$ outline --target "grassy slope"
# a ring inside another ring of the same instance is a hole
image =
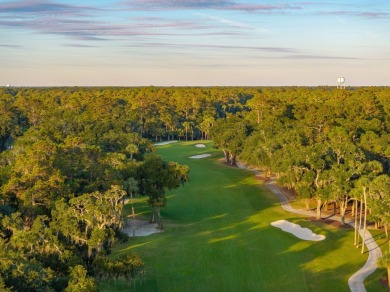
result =
[[[349,230],[338,230],[325,225],[308,222],[304,218],[283,211],[274,196],[254,179],[252,173],[225,166],[219,161],[220,154],[207,143],[207,149],[195,148],[193,142],[184,142],[159,147],[159,152],[165,159],[179,162],[190,166],[190,184],[168,193],[168,206],[162,211],[166,232],[132,240],[127,245],[117,245],[114,249],[113,256],[119,256],[130,251],[138,252],[145,262],[147,273],[142,283],[137,283],[136,290],[141,291],[349,291],[347,283],[348,278],[365,263],[367,255],[361,255],[353,246],[353,233]],[[317,233],[326,235],[327,239],[321,242],[311,242],[303,241],[270,225],[274,220],[286,219],[310,228]],[[101,286],[103,291],[128,291],[129,287],[123,282],[103,282]],[[213,153],[212,157],[194,160],[187,157],[202,153]],[[137,211],[141,213],[146,210],[144,203],[140,202]]]

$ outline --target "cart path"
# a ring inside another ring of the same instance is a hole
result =
[[[349,278],[348,283],[349,287],[352,292],[365,292],[364,280],[377,269],[377,261],[382,255],[381,249],[379,247],[369,231],[366,229],[365,239],[364,241],[369,252],[368,258],[364,266],[355,273]],[[265,185],[268,189],[272,191],[279,200],[282,208],[287,211],[293,213],[311,217],[316,215],[313,211],[310,211],[294,209],[290,204],[288,199],[281,189],[276,183],[275,180],[270,180],[265,183]],[[238,168],[247,169],[253,172],[257,175],[261,173],[257,170],[247,168],[243,163],[237,163]],[[333,215],[329,218],[341,222],[341,217],[338,215]],[[354,224],[353,220],[344,222],[354,228]],[[360,229],[359,232],[363,238],[363,229]]]

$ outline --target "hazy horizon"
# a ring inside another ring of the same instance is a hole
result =
[[[390,86],[390,1],[343,1],[323,2],[230,0],[181,0],[85,1],[81,3],[75,0],[65,1],[40,0],[0,1],[0,54],[1,58],[0,75],[0,87],[5,85],[34,87],[71,86],[244,86],[336,86],[338,76],[345,76],[345,86]]]

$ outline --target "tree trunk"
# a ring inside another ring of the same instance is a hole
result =
[[[362,206],[362,202],[360,202],[359,206],[360,204],[359,220],[359,226],[358,230],[360,233],[362,222],[362,215],[363,217],[362,213],[363,209]],[[357,248],[359,247],[360,237],[359,235],[358,237]]]
[[[163,226],[161,217],[160,208],[160,207],[157,208],[158,224],[158,228],[159,230],[163,230]]]
[[[355,215],[355,204],[356,203],[352,204],[351,215],[353,218]]]
[[[361,253],[363,254],[364,253],[365,245],[365,237],[367,221],[367,203],[366,188],[363,188],[364,202],[364,226],[362,240],[362,249]]]
[[[310,204],[309,206],[310,200],[311,199],[306,199],[304,200],[305,202],[305,206],[307,211],[310,210]]]
[[[355,221],[354,225],[355,229],[354,234],[354,244],[356,247],[357,243],[358,236],[357,227],[357,212],[356,212],[355,211],[354,217]],[[357,199],[356,198],[354,204],[355,208],[353,208],[357,211],[357,207],[358,203]]]
[[[385,233],[386,235],[386,239],[389,239],[388,234],[388,228],[387,224],[384,224]]]
[[[345,222],[345,217],[346,209],[344,206],[342,209],[340,205],[340,210],[341,222],[344,226]]]
[[[133,192],[130,193],[131,199],[131,217],[133,217],[133,238],[135,238],[135,216],[133,202]]]
[[[347,197],[346,199],[341,201],[339,205],[340,205],[340,210],[341,222],[344,226],[345,222],[345,216],[346,210],[348,206]]]
[[[232,154],[230,154],[230,165],[233,166],[235,165],[236,161],[236,156]]]
[[[321,219],[321,215],[322,203],[321,199],[317,199],[316,215],[316,220],[320,220]]]
[[[150,223],[155,223],[155,209],[156,208],[152,207],[152,211]]]
[[[224,149],[222,150],[223,152],[225,157],[226,163],[229,163],[229,152]]]
[[[387,268],[388,276],[388,288],[390,292],[390,268]]]

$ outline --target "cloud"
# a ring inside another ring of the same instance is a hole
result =
[[[301,54],[303,55],[291,55],[284,57],[290,59],[310,60],[312,59],[319,60],[323,59],[324,60],[361,60],[363,59],[352,57],[335,56],[319,55],[307,55]]]
[[[264,28],[260,27],[256,27],[251,25],[246,24],[242,22],[235,21],[228,19],[215,16],[201,13],[197,13],[195,14],[209,19],[215,20],[223,24],[226,24],[230,26],[247,29],[263,32],[268,32],[268,30]]]
[[[273,47],[251,46],[246,46],[224,45],[202,44],[195,44],[193,43],[187,44],[169,43],[155,42],[151,42],[147,43],[143,43],[136,45],[133,44],[129,46],[149,47],[162,48],[160,47],[178,48],[189,49],[187,48],[206,49],[214,49],[219,51],[222,50],[234,50],[241,51],[243,50],[254,51],[272,53],[300,53],[296,50],[291,48],[283,47]]]
[[[300,5],[284,4],[269,5],[265,4],[264,5],[245,3],[239,3],[235,1],[216,0],[212,1],[206,0],[136,0],[132,1],[123,1],[119,3],[126,6],[131,9],[150,10],[171,10],[194,9],[198,10],[202,9],[225,10],[248,11],[246,12],[279,11],[297,9],[301,9]]]
[[[110,22],[106,20],[100,19],[98,14],[87,16],[83,12],[88,9],[66,5],[62,5],[46,2],[46,12],[52,11],[46,14],[34,13],[35,9],[41,6],[43,2],[27,1],[19,1],[12,6],[9,4],[0,4],[0,27],[8,27],[35,32],[41,34],[58,35],[75,40],[88,41],[101,41],[143,36],[186,36],[191,35],[195,36],[200,35],[204,36],[211,35],[219,36],[236,35],[236,32],[228,31],[218,26],[206,23],[200,20],[186,20],[168,19],[160,17],[140,17],[121,22]],[[7,7],[14,9],[20,9],[25,13],[4,13]],[[62,10],[60,14],[52,13],[56,9]]]
[[[386,18],[390,18],[390,13],[386,12],[365,11],[351,11],[343,10],[341,11],[337,11],[321,12],[320,14],[330,15],[343,16],[349,16],[367,18],[371,19]]]
[[[22,48],[22,46],[18,45],[14,45],[0,44],[0,47],[7,48]]]
[[[23,0],[25,1],[8,2],[4,3],[0,3],[0,13],[5,13],[9,14],[13,13],[32,14],[40,14],[38,15],[48,14],[65,15],[63,14],[72,15],[79,14],[89,12],[92,10],[97,10],[96,8],[90,7],[77,6],[73,5],[59,3],[51,1],[49,1]]]
[[[52,0],[22,0],[9,2],[0,2],[0,27],[9,27],[21,30],[30,31],[41,34],[56,35],[79,41],[100,41],[126,39],[131,37],[152,36],[177,36],[182,37],[195,36],[223,36],[246,36],[254,32],[268,32],[265,28],[250,25],[243,22],[205,14],[198,14],[212,21],[179,19],[165,19],[161,17],[138,17],[127,20],[108,20],[108,16],[113,17],[117,15],[118,11],[123,11],[123,6],[118,9],[114,7],[99,8],[79,5],[75,5]],[[135,0],[119,2],[131,10],[152,9],[215,9],[238,10],[274,10],[292,8],[288,5],[283,4],[277,5],[257,5],[241,4],[233,0],[216,0],[212,1],[200,0]],[[229,25],[232,29],[225,29]]]
[[[263,12],[278,11],[293,10],[297,10],[302,9],[302,7],[297,5],[286,4],[272,5],[260,5],[240,4],[233,4],[235,5],[225,7],[225,10],[235,10],[239,11],[256,12]]]
[[[128,6],[133,8],[146,9],[214,9],[226,7],[233,5],[233,2],[230,1],[218,0],[211,1],[207,0],[137,0],[133,1],[122,1],[121,3]]]
[[[81,6],[59,3],[55,1],[41,0],[26,0],[19,1],[0,3],[0,26],[12,27],[36,32],[46,34],[57,34],[75,38],[76,39],[85,39],[92,40],[101,39],[94,31],[93,27],[98,26],[90,20],[98,9],[93,7]]]
[[[81,48],[91,48],[96,47],[96,46],[81,44],[65,44],[64,47],[68,47]]]
[[[109,31],[114,31],[119,27],[115,26],[110,26],[104,25],[90,21],[72,20],[54,17],[46,17],[26,18],[10,19],[0,20],[0,27],[3,26],[12,27],[32,31],[43,34],[54,34],[68,37],[79,40],[104,40],[103,36]]]

